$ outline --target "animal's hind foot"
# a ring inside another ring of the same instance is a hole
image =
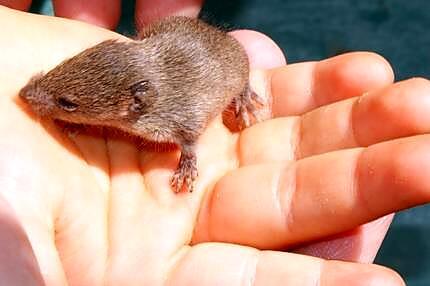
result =
[[[240,129],[248,128],[252,123],[260,122],[261,120],[260,116],[259,116],[257,111],[259,106],[263,106],[265,104],[263,99],[251,89],[248,84],[243,93],[236,97],[234,100],[235,115]]]

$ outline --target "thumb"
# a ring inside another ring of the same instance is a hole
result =
[[[27,236],[9,204],[0,195],[0,280],[2,285],[45,285],[35,256]]]

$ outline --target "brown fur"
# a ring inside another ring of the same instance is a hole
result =
[[[194,144],[211,119],[222,112],[232,101],[248,93],[249,64],[245,51],[233,37],[199,20],[182,17],[171,17],[150,26],[139,35],[140,40],[123,42],[115,40],[107,40],[63,62],[45,75],[37,75],[21,90],[20,95],[41,115],[70,122],[114,127],[141,137],[159,142],[172,142],[182,147],[182,155],[180,165],[194,156]],[[188,186],[197,174],[186,170],[187,174],[178,174],[176,180],[185,180]],[[195,168],[195,162],[191,165],[182,168]]]

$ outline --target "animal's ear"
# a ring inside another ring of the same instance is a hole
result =
[[[129,108],[132,113],[139,113],[143,111],[146,105],[147,106],[149,102],[150,100],[151,102],[151,96],[155,95],[155,89],[153,85],[148,80],[144,80],[139,82],[132,85],[130,89],[132,97],[132,102]]]

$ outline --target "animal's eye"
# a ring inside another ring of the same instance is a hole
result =
[[[129,107],[129,111],[133,114],[140,114],[150,103],[153,99],[155,95],[155,91],[150,81],[146,80],[143,80],[132,85],[130,88],[132,99],[131,103]]]
[[[146,92],[150,89],[151,85],[150,85],[149,81],[144,80],[144,81],[139,82],[131,86],[131,91],[134,96],[137,93],[141,94]]]
[[[74,111],[78,108],[78,104],[74,103],[67,99],[63,97],[58,97],[56,100],[56,101],[60,108],[64,109],[65,110],[70,112]]]

